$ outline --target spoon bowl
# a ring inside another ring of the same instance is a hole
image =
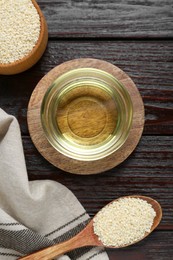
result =
[[[48,260],[70,251],[74,249],[86,246],[103,246],[109,248],[120,248],[129,246],[138,242],[142,240],[150,234],[159,224],[161,220],[162,216],[162,210],[160,204],[155,200],[149,197],[137,195],[134,195],[130,196],[121,197],[123,198],[138,198],[143,200],[150,204],[154,210],[156,214],[156,215],[153,221],[152,228],[151,226],[150,232],[146,232],[144,236],[142,238],[130,243],[123,246],[114,247],[112,246],[105,246],[94,232],[93,224],[95,216],[90,222],[89,223],[82,231],[72,238],[64,242],[54,245],[21,258],[19,259],[28,260]],[[115,201],[119,200],[120,198],[115,200],[114,200],[108,204],[108,205]]]

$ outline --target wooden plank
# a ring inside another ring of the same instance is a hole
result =
[[[172,248],[173,240],[173,232],[166,231],[155,231],[148,237],[144,240],[140,242],[135,245],[125,248],[121,249],[109,249],[107,250],[109,257],[110,260],[116,260],[114,259],[123,260],[170,260],[172,259],[173,251],[173,246]]]
[[[111,170],[101,174],[88,176],[82,176],[66,173],[59,169],[53,166],[40,155],[34,146],[30,138],[28,137],[23,137],[23,141],[27,167],[30,180],[43,179],[49,179],[57,181],[69,188],[74,193],[84,206],[89,214],[92,216],[107,203],[116,198],[128,195],[138,194],[150,196],[159,201],[163,208],[163,219],[158,229],[173,229],[173,218],[171,217],[173,214],[173,159],[173,140],[172,136],[143,136],[139,144],[136,149],[129,158],[117,167],[116,167]]]
[[[41,60],[31,69],[23,73],[13,76],[0,76],[0,106],[7,112],[16,116],[19,120],[21,125],[22,133],[26,135],[28,132],[26,119],[27,107],[31,93],[40,79],[50,70],[57,65],[67,60],[82,57],[91,57],[105,60],[119,67],[127,73],[135,82],[142,96],[145,106],[145,125],[144,134],[173,134],[173,73],[172,75],[173,67],[172,59],[173,57],[173,43],[169,41],[112,41],[50,41],[47,49]]]
[[[95,1],[87,0],[83,1],[53,0],[37,0],[46,18],[48,25],[50,37],[69,37],[76,38],[91,37],[95,38],[100,37],[105,37],[142,38],[147,37],[153,38],[157,37],[159,38],[172,37],[173,35],[172,25],[173,19],[172,0],[147,0],[149,1],[142,0],[138,1],[124,0],[119,1],[109,0],[110,1],[103,0]]]

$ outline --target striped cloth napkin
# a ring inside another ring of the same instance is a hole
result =
[[[6,259],[13,260],[37,250],[66,240],[78,233],[89,222],[89,216],[71,191],[61,184],[50,180],[32,181],[28,181],[27,173],[23,151],[20,130],[17,120],[0,109],[0,260]],[[86,248],[77,249],[62,256],[56,259],[63,260],[91,260],[107,260],[108,257],[103,248],[90,247]]]

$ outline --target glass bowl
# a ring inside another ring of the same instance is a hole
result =
[[[46,92],[43,99],[41,107],[41,120],[43,129],[49,143],[60,153],[70,158],[82,161],[89,161],[98,160],[106,157],[118,150],[123,145],[127,138],[131,127],[133,115],[133,105],[129,94],[125,87],[112,75],[102,70],[91,68],[79,68],[77,69],[71,70],[58,77],[51,85]]]

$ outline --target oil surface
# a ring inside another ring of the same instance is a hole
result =
[[[70,158],[83,161],[97,160],[105,157],[111,154],[121,147],[127,138],[131,126],[133,111],[131,100],[129,94],[120,82],[110,74],[98,69],[90,68],[81,68],[72,70],[62,75],[55,80],[47,91],[42,102],[41,115],[42,125],[48,140],[53,147],[59,152]]]
[[[93,81],[85,83],[85,82],[75,85],[69,86],[68,90],[63,93],[58,97],[57,108],[57,134],[62,135],[64,140],[74,145],[81,146],[85,149],[85,147],[100,146],[108,140],[115,134],[116,130],[117,123],[118,117],[118,111],[115,99],[112,98],[111,94],[107,91],[103,85],[96,85]]]

